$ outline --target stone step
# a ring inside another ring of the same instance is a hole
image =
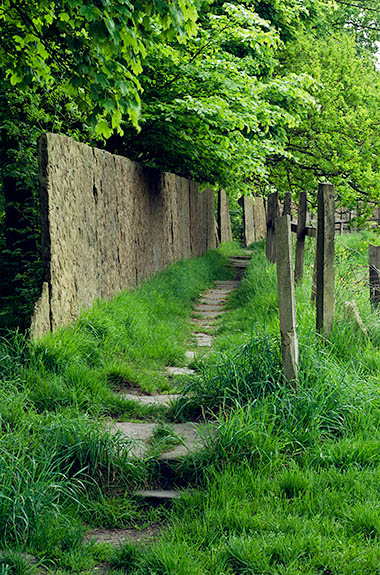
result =
[[[222,287],[223,289],[230,288],[232,292],[232,290],[238,287],[239,283],[240,283],[239,280],[219,280],[215,281],[215,285],[219,288],[220,287]]]
[[[154,489],[150,490],[138,490],[135,494],[145,502],[153,506],[169,504],[181,497],[181,493],[179,491],[172,489]]]
[[[179,367],[169,366],[165,369],[170,377],[181,376],[188,376],[195,375],[195,370],[185,367]]]
[[[134,441],[130,454],[136,457],[143,458],[149,449],[150,440],[152,439],[155,428],[157,424],[153,423],[140,423],[116,421],[111,421],[107,427],[111,433],[118,433]],[[177,435],[181,443],[166,452],[162,453],[159,458],[168,461],[175,461],[181,459],[191,451],[201,447],[203,443],[198,431],[198,424],[191,422],[183,423],[171,424],[170,427],[175,435]]]
[[[200,332],[197,332],[193,333],[194,338],[195,337],[197,345],[201,347],[211,347],[213,338],[214,337],[210,335],[205,333]]]
[[[134,528],[107,529],[99,528],[88,531],[85,537],[85,541],[89,542],[94,541],[97,543],[104,543],[111,544],[115,547],[119,547],[127,541],[134,543],[143,543],[152,542],[159,534],[162,529],[162,524],[148,526],[150,527],[140,529]]]
[[[219,311],[213,310],[195,310],[197,315],[199,318],[208,319],[208,320],[217,318],[225,312],[225,310],[221,309]]]
[[[201,303],[196,305],[194,309],[195,312],[212,311],[223,311],[224,304],[221,301],[219,304],[215,302],[216,303],[209,304],[205,304]]]
[[[172,402],[177,400],[181,396],[178,394],[164,394],[149,396],[151,395],[140,395],[129,393],[121,393],[120,395],[124,398],[130,400],[136,401],[144,405],[167,406]]]
[[[213,294],[208,293],[204,296],[199,299],[198,304],[202,304],[211,305],[217,303],[222,303],[224,304],[227,300],[227,295],[224,295],[224,292],[220,293],[211,293]]]
[[[249,267],[250,263],[250,260],[239,259],[229,260],[229,264],[236,268],[245,268]]]
[[[218,289],[216,288],[214,289],[209,291],[202,295],[200,299],[214,300],[223,299],[227,299],[233,290],[233,288],[230,289],[226,288],[222,288]]]

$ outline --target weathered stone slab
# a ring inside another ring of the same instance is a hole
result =
[[[137,457],[143,457],[149,447],[149,443],[152,437],[156,424],[154,423],[142,423],[122,422],[112,421],[107,428],[113,433],[118,432],[136,442],[130,453]],[[174,454],[175,457],[180,457],[187,454],[189,450],[191,450],[201,445],[201,440],[197,431],[197,424],[190,422],[186,423],[171,424],[172,431],[181,439],[181,445],[169,450],[165,454]]]
[[[326,336],[331,333],[333,325],[335,302],[335,213],[334,185],[327,183],[320,183],[318,193],[318,222],[317,245],[316,301],[316,327],[318,332]]]
[[[253,209],[254,228],[255,234],[255,242],[261,241],[266,238],[266,212],[263,197],[256,197],[254,202]]]
[[[197,315],[201,316],[200,317],[200,318],[211,319],[215,319],[219,317],[225,311],[222,309],[219,311],[197,311]]]
[[[212,305],[216,303],[225,303],[227,299],[227,292],[221,292],[217,293],[207,293],[207,295],[199,300],[199,304]]]
[[[278,192],[273,193],[269,194],[267,202],[268,203],[267,212],[267,220],[266,224],[267,228],[266,239],[266,257],[272,262],[276,262],[276,254],[275,231],[275,227],[276,221],[280,213],[279,209]]]
[[[89,542],[94,541],[98,543],[105,543],[115,547],[119,547],[127,541],[134,543],[140,543],[151,542],[156,537],[157,537],[162,529],[162,524],[158,525],[150,525],[149,527],[141,529],[134,528],[114,529],[105,529],[99,528],[90,530],[86,535],[85,540]]]
[[[239,202],[242,206],[243,210],[243,223],[244,237],[244,241],[245,247],[255,242],[254,216],[254,203],[253,198],[245,195],[240,198]]]
[[[283,371],[287,380],[292,386],[296,387],[298,364],[298,342],[296,330],[296,315],[295,292],[293,272],[292,241],[291,237],[290,216],[285,215],[277,218],[276,223],[276,247],[277,279],[281,340],[282,362]]]
[[[171,376],[187,376],[194,375],[195,373],[194,369],[184,367],[180,367],[168,366],[166,370],[170,377]]]
[[[295,280],[297,283],[301,280],[303,276],[304,262],[304,253],[306,232],[307,210],[307,192],[301,192],[299,198],[297,232],[296,254],[295,273]]]
[[[234,289],[235,288],[239,285],[239,281],[237,280],[217,280],[216,282],[215,280],[215,285],[221,287],[226,288],[230,288]]]
[[[233,266],[239,268],[245,268],[249,267],[250,263],[250,259],[240,259],[237,258],[229,260],[229,263]]]
[[[209,322],[215,320],[210,320],[202,318],[194,318],[196,319],[192,319],[192,324],[193,324],[202,329],[212,329],[215,327]]]
[[[196,340],[197,345],[201,347],[211,347],[213,338],[211,335],[199,332],[193,334]]]
[[[178,399],[181,396],[177,394],[163,394],[150,396],[148,395],[139,395],[128,393],[120,393],[126,399],[138,402],[145,405],[168,406],[172,402]]]
[[[370,302],[373,309],[379,309],[380,305],[380,246],[369,244],[369,273],[370,295]]]
[[[232,234],[230,217],[228,196],[224,190],[219,190],[218,195],[218,222],[219,234],[220,244],[232,240]]]
[[[164,504],[172,502],[180,498],[182,494],[178,491],[174,490],[154,489],[156,490],[139,490],[135,492],[135,495],[143,499],[147,503],[154,505]]]
[[[189,361],[193,361],[195,357],[195,352],[191,350],[189,350],[185,352],[185,356]]]
[[[216,302],[212,304],[197,304],[194,309],[196,313],[206,311],[214,311],[219,312],[223,310],[223,303],[220,303]]]

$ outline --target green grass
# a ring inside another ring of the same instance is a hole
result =
[[[166,365],[183,365],[190,331],[190,316],[195,300],[217,279],[229,277],[230,272],[225,267],[228,254],[236,251],[236,246],[231,244],[201,257],[177,263],[134,290],[121,293],[109,302],[99,302],[90,310],[84,312],[75,324],[33,343],[16,331],[0,340],[0,574],[33,573],[35,569],[22,553],[27,550],[42,559],[44,568],[68,571],[91,570],[98,560],[98,547],[85,548],[81,541],[86,526],[140,526],[161,520],[162,516],[139,506],[132,494],[136,486],[143,485],[151,471],[149,465],[130,456],[131,441],[120,435],[111,435],[103,425],[105,418],[163,420],[166,416],[164,408],[144,406],[122,397],[123,390],[154,392],[173,389],[173,385],[163,372]]]

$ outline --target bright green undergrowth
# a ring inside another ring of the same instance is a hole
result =
[[[121,293],[109,302],[99,302],[73,325],[32,344],[16,332],[0,343],[0,573],[16,574],[36,570],[19,556],[11,555],[15,549],[29,551],[39,556],[45,568],[57,564],[66,570],[91,568],[103,556],[96,546],[82,547],[84,524],[95,527],[143,525],[162,520],[161,513],[139,508],[131,493],[136,486],[143,484],[150,472],[149,465],[130,457],[131,442],[123,437],[107,432],[100,419],[111,415],[131,419],[138,418],[165,419],[164,409],[141,407],[135,402],[124,399],[119,392],[130,388],[154,391],[171,388],[164,371],[166,365],[185,363],[186,340],[190,333],[190,316],[195,299],[218,279],[228,279],[232,272],[225,268],[228,254],[236,252],[237,246],[230,244],[199,258],[178,262],[134,290]]]
[[[315,311],[310,302],[314,245],[310,239],[306,256],[305,279],[296,289],[298,330],[300,349],[300,373],[297,393],[287,386],[280,373],[279,326],[276,287],[276,267],[265,260],[263,246],[255,245],[253,261],[238,290],[230,300],[231,312],[220,321],[215,353],[201,363],[201,376],[183,384],[189,398],[177,407],[176,416],[207,411],[217,419],[215,435],[205,433],[206,449],[191,462],[202,489],[184,497],[173,512],[171,526],[154,546],[131,552],[127,544],[115,557],[113,565],[127,573],[194,575],[210,573],[232,575],[309,575],[380,574],[380,374],[380,318],[369,306],[368,271],[368,241],[377,242],[368,232],[337,237],[336,312],[334,331],[327,340],[315,333]],[[354,302],[368,335],[364,334],[346,302]]]
[[[42,522],[29,520],[34,514],[27,515],[34,534],[27,539],[50,573],[89,573],[103,561],[110,573],[165,575],[342,575],[379,573],[380,511],[380,419],[379,366],[380,320],[368,303],[368,241],[377,241],[366,232],[337,238],[336,318],[333,333],[326,341],[315,333],[315,310],[310,302],[313,255],[313,240],[308,241],[304,281],[296,289],[300,366],[297,394],[287,386],[281,375],[275,265],[266,262],[262,245],[254,246],[254,258],[238,290],[230,297],[230,312],[219,320],[214,351],[208,358],[195,360],[200,375],[183,381],[183,388],[188,397],[171,410],[171,419],[205,415],[214,420],[214,432],[204,429],[205,449],[185,462],[182,471],[194,486],[171,511],[142,509],[129,493],[132,487],[142,481],[150,470],[123,457],[119,438],[96,439],[97,429],[87,417],[99,410],[71,404],[49,414],[35,407],[28,429],[22,432],[16,422],[30,405],[29,395],[16,400],[23,384],[13,381],[16,401],[10,402],[8,418],[12,425],[8,441],[20,446],[25,436],[43,452],[46,436],[54,438],[54,473],[63,475],[59,494],[48,488],[46,501],[41,495]],[[108,546],[82,543],[83,521],[91,527],[125,527],[165,522],[167,526],[157,542],[146,547],[127,543],[115,550]],[[169,440],[163,423],[157,430],[152,447]],[[113,477],[123,476],[119,493],[96,486],[111,484]],[[363,334],[347,302],[354,302],[368,334]],[[48,470],[46,485],[56,479]],[[44,470],[50,466],[47,447]],[[63,502],[66,513],[55,513]],[[9,557],[8,566],[20,558]],[[21,526],[19,540],[26,539]],[[38,486],[35,476],[29,482]],[[29,475],[33,467],[27,463]],[[71,418],[71,428],[65,423]],[[177,438],[169,437],[173,445]]]

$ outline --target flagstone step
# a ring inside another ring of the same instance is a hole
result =
[[[201,347],[211,347],[213,338],[214,337],[210,335],[205,333],[200,332],[197,332],[193,333],[194,338],[195,337],[197,345]]]
[[[147,453],[157,424],[149,422],[140,423],[119,421],[111,421],[107,427],[111,433],[118,433],[133,441],[130,450],[130,454],[139,458],[143,458]],[[198,424],[191,422],[171,424],[170,427],[174,436],[178,436],[179,442],[181,443],[161,454],[158,459],[170,460],[174,461],[182,458],[195,449],[202,447],[203,442],[198,432]]]
[[[172,502],[180,498],[182,494],[178,491],[173,489],[155,489],[151,490],[140,490],[134,493],[141,498],[146,502],[154,506],[167,504]]]
[[[171,402],[175,401],[181,396],[178,394],[166,394],[152,395],[154,396],[148,395],[140,395],[129,393],[121,393],[122,397],[126,399],[136,401],[142,404],[147,405],[156,405],[169,406]]]
[[[186,376],[195,375],[195,370],[190,368],[184,367],[179,367],[169,366],[165,369],[170,377],[179,376]]]

